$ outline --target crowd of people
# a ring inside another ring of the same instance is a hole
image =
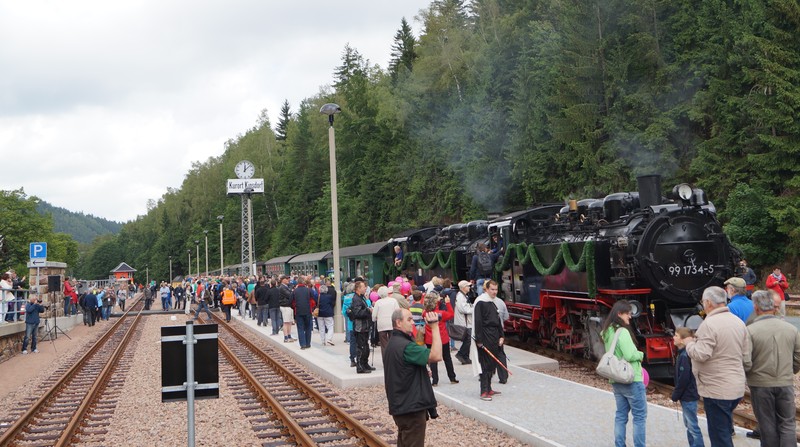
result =
[[[682,327],[676,329],[672,340],[678,351],[675,370],[675,385],[672,400],[681,404],[688,445],[692,447],[701,447],[705,444],[697,420],[698,402],[702,399],[707,421],[707,430],[712,447],[733,447],[733,412],[744,396],[746,387],[750,389],[752,406],[759,427],[747,436],[760,439],[761,445],[767,447],[796,446],[796,437],[794,375],[800,371],[800,333],[795,326],[783,320],[785,312],[785,292],[789,285],[777,267],[765,282],[766,290],[750,291],[754,277],[743,262],[739,275],[726,280],[723,288],[715,286],[705,289],[700,300],[706,317],[696,331]],[[617,357],[626,360],[634,370],[633,383],[612,383],[617,408],[614,427],[615,447],[626,446],[626,428],[629,416],[633,418],[633,440],[636,447],[645,447],[647,407],[641,352],[631,325],[632,307],[627,300],[619,300],[612,307],[600,333],[608,350],[618,330],[622,329],[614,352]]]

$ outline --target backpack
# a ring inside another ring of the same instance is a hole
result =
[[[493,264],[491,256],[488,252],[482,251],[477,254],[478,259],[477,263],[479,272],[482,276],[488,277],[492,274]]]

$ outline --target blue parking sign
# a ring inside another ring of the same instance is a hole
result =
[[[30,244],[30,259],[46,259],[47,255],[47,242],[35,242]]]

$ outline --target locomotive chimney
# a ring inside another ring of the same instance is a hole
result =
[[[652,175],[637,176],[637,184],[639,195],[640,207],[644,209],[650,206],[661,204],[661,176],[656,174]]]

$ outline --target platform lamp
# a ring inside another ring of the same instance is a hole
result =
[[[196,274],[199,278],[199,243],[200,241],[199,240],[195,240],[194,242],[196,246]]]
[[[149,282],[150,284],[149,277],[149,265],[146,264],[146,282],[149,288]]]
[[[223,223],[224,215],[218,215],[217,218],[219,220],[220,224],[220,232],[219,230],[220,236],[220,271],[219,276],[223,276],[223,262],[224,257],[223,242]]]
[[[208,276],[209,267],[208,262],[208,230],[203,230],[203,231],[205,238],[205,276]]]
[[[334,280],[333,284],[334,288],[337,292],[337,299],[335,303],[334,318],[334,328],[335,332],[339,333],[344,331],[344,323],[341,311],[341,301],[338,297],[342,296],[340,289],[340,270],[339,247],[338,210],[337,187],[336,162],[335,146],[334,115],[340,113],[342,109],[336,104],[332,103],[328,103],[321,106],[320,113],[328,115],[329,127],[329,157],[331,184],[332,237],[333,249],[334,273]]]
[[[191,250],[189,249],[187,249],[188,261],[188,271],[187,278],[190,277],[191,277]]]
[[[169,259],[169,269],[170,279],[169,277],[170,284],[172,283],[174,276],[173,278],[172,261],[172,257],[170,254]]]

